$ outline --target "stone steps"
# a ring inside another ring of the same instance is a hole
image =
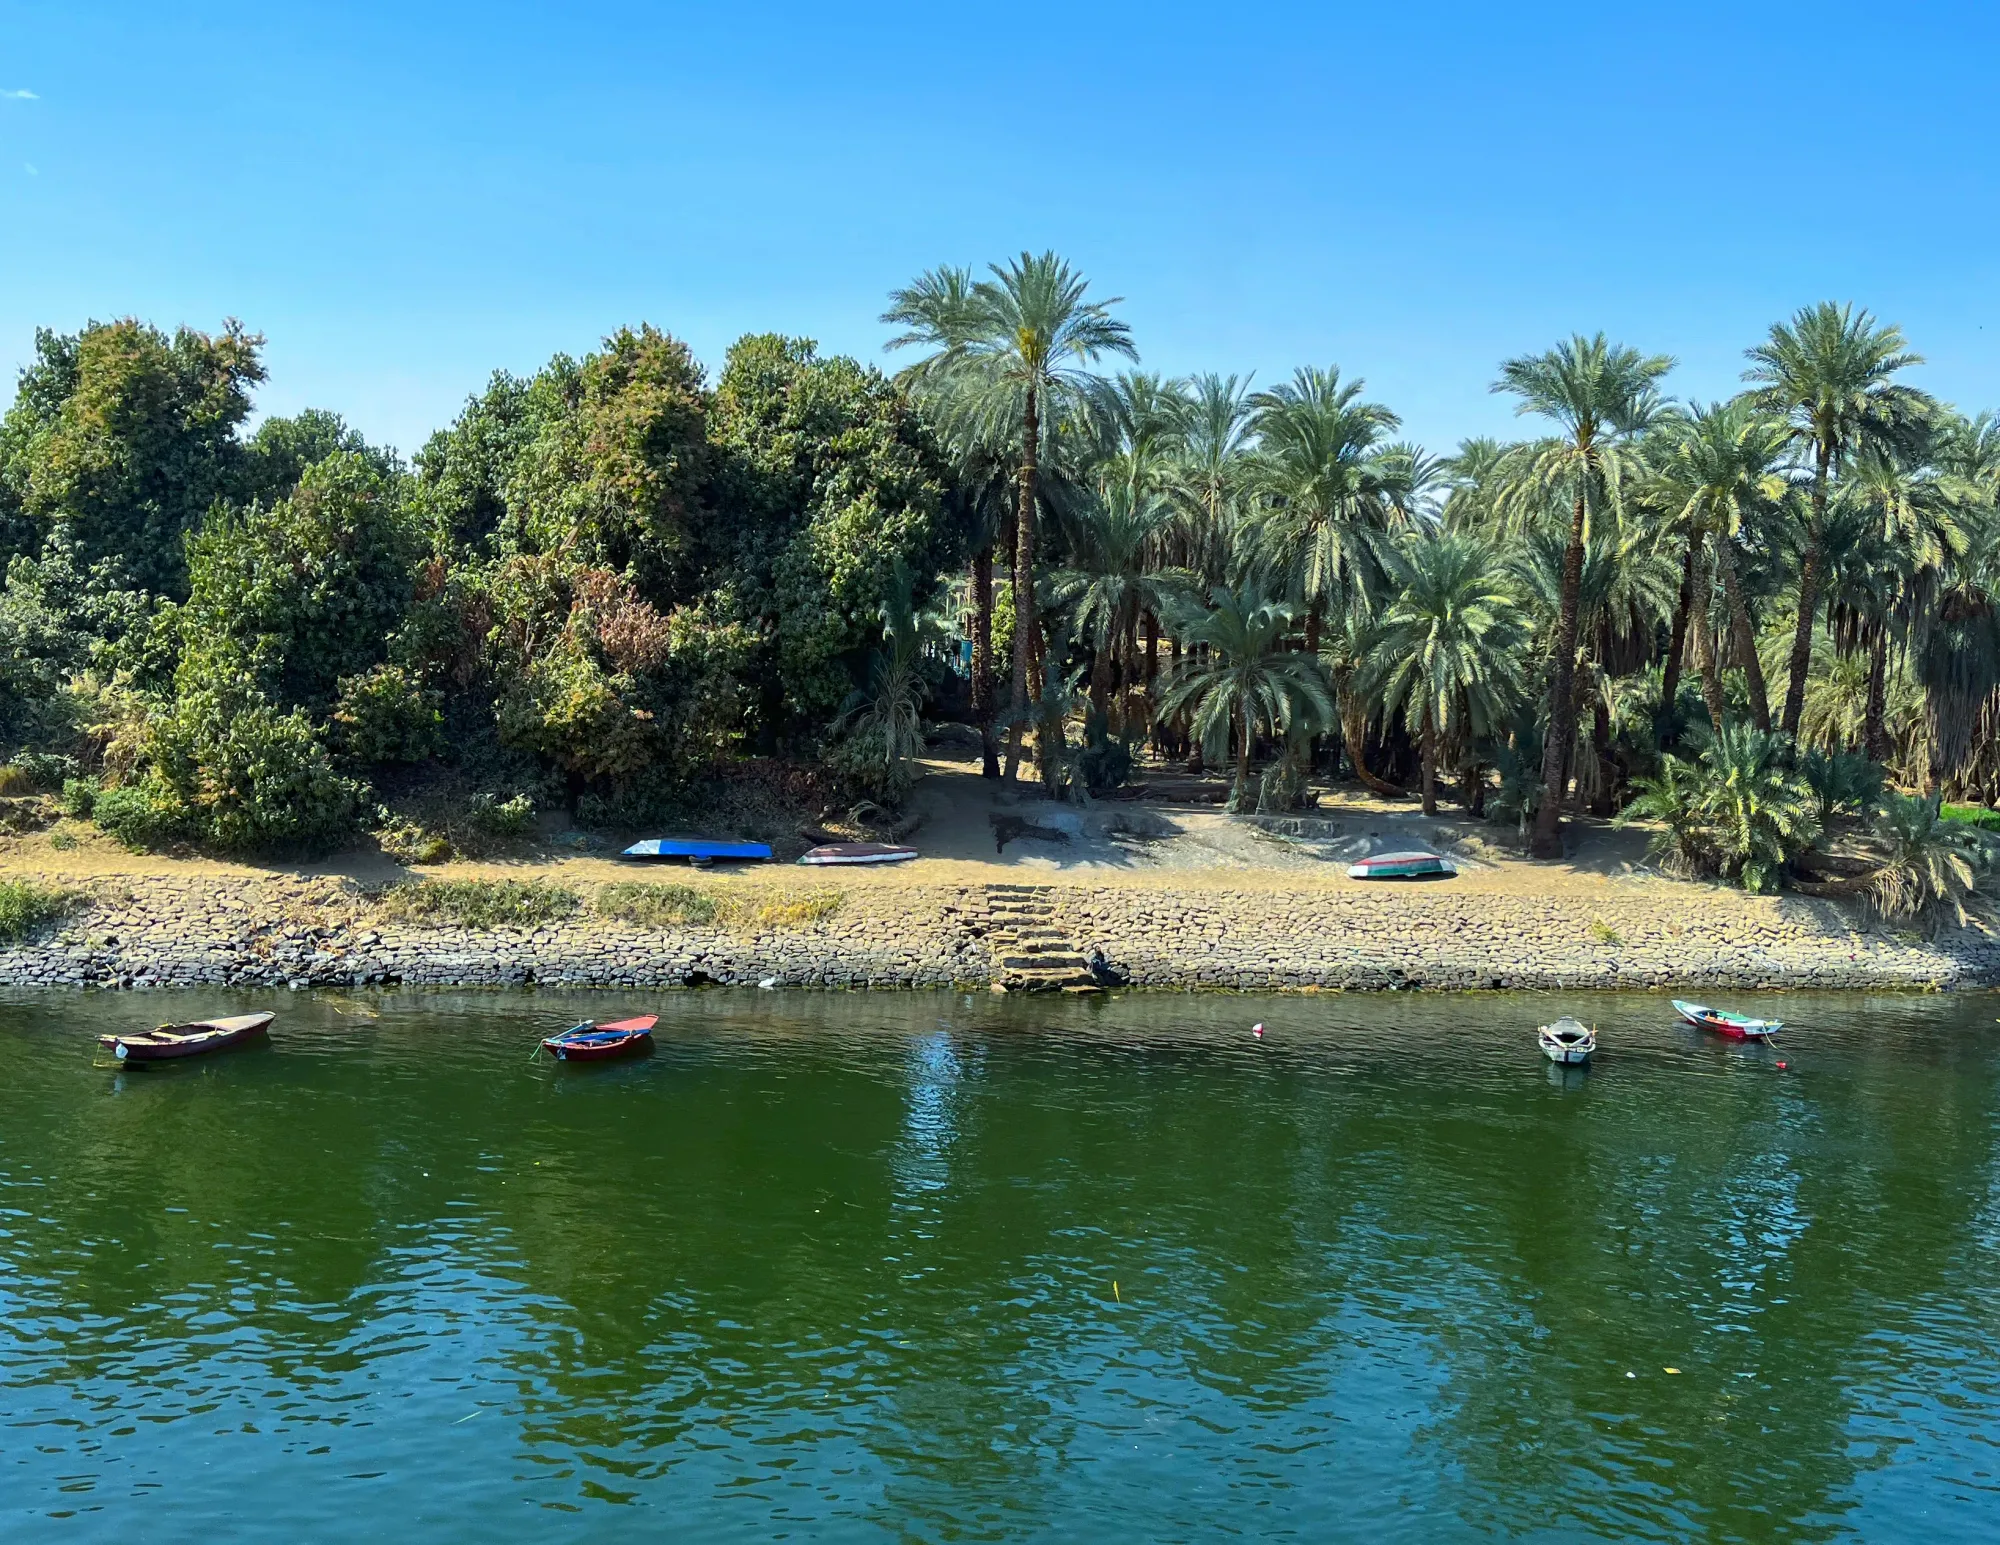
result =
[[[1050,888],[1015,884],[994,884],[986,887],[986,937],[994,985],[1013,991],[1058,991],[1083,995],[1100,991],[1080,944],[1056,921],[1054,900]]]

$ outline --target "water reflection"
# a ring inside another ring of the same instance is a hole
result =
[[[270,1051],[151,1075],[91,1069],[86,1044],[108,1015],[153,1011],[120,998],[0,1000],[0,1363],[0,1507],[110,1540],[168,1523],[191,1535],[252,1507],[269,1530],[314,1539],[369,1537],[419,1519],[524,1538],[545,1510],[632,1510],[689,1536],[966,1537],[1797,1538],[1991,1535],[2000,1324],[1996,1048],[1980,1000],[1790,1001],[1793,1070],[1679,1032],[1649,998],[1594,1005],[1609,1055],[1587,1071],[1549,1068],[1531,1041],[1546,1005],[1497,998],[1327,1002],[1138,998],[1098,1006],[904,996],[674,997],[650,1061],[563,1076],[526,1058],[536,1034],[601,1004],[495,995],[384,998],[377,1022],[292,999]],[[331,1511],[324,1486],[366,1487]]]

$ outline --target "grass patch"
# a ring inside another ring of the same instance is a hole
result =
[[[746,931],[805,927],[836,914],[844,903],[844,892],[832,887],[796,894],[769,892],[729,895],[685,885],[624,882],[605,886],[599,893],[595,905],[599,914],[649,927],[720,926]]]
[[[1588,926],[1588,932],[1593,941],[1599,944],[1615,946],[1623,943],[1622,935],[1617,929],[1601,921],[1593,920]]]
[[[470,880],[424,880],[393,886],[381,894],[378,905],[385,916],[406,921],[478,929],[508,926],[525,927],[567,918],[579,909],[580,897],[567,887],[534,882]]]
[[[23,880],[0,880],[0,941],[20,941],[44,925],[60,920],[78,907],[83,899],[79,893]]]
[[[604,886],[596,896],[595,908],[600,915],[651,927],[688,926],[710,926],[717,921],[723,909],[722,901],[714,895],[687,885],[622,882]]]
[[[2000,832],[2000,812],[1982,805],[1958,805],[1946,804],[1941,807],[1940,814],[1943,819],[1970,825],[1987,831]]]

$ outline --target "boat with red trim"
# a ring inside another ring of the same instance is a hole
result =
[[[1672,1006],[1682,1019],[1691,1025],[1738,1040],[1769,1040],[1783,1028],[1783,1021],[1765,1019],[1712,1008],[1683,1000],[1672,1000]]]
[[[610,1022],[581,1022],[570,1029],[542,1040],[542,1049],[557,1060],[571,1062],[605,1061],[641,1053],[652,1048],[652,1030],[659,1016],[650,1015]]]

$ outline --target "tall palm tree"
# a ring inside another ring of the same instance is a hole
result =
[[[1696,575],[1702,544],[1712,539],[1726,603],[1735,652],[1746,673],[1751,718],[1760,731],[1771,729],[1767,690],[1736,561],[1736,545],[1749,525],[1772,510],[1787,490],[1781,462],[1791,434],[1788,428],[1742,397],[1708,405],[1663,425],[1658,438],[1663,443],[1652,468],[1669,519],[1687,533],[1688,556],[1683,575]],[[1669,661],[1676,677],[1678,662]]]
[[[1072,564],[1049,577],[1050,600],[1068,614],[1074,634],[1095,651],[1089,689],[1093,708],[1109,722],[1113,689],[1130,689],[1136,678],[1137,631],[1142,615],[1155,615],[1186,596],[1192,575],[1155,567],[1150,557],[1174,512],[1164,495],[1135,488],[1128,478],[1113,478],[1071,521]]]
[[[1547,417],[1560,426],[1561,434],[1525,451],[1511,500],[1519,509],[1536,510],[1559,488],[1573,499],[1552,653],[1549,726],[1543,753],[1543,793],[1529,847],[1532,857],[1561,857],[1561,803],[1567,776],[1567,755],[1575,730],[1574,688],[1579,596],[1585,549],[1594,512],[1619,494],[1627,466],[1629,445],[1659,410],[1656,383],[1673,366],[1672,358],[1611,345],[1601,333],[1589,339],[1579,334],[1548,352],[1505,361],[1493,389],[1518,396],[1517,412]]]
[[[1045,450],[1064,425],[1098,430],[1110,412],[1102,379],[1087,368],[1108,354],[1137,359],[1128,326],[1109,313],[1118,300],[1089,301],[1086,281],[1054,252],[1024,253],[1004,266],[990,265],[991,278],[965,286],[947,269],[928,274],[893,296],[883,321],[907,327],[887,347],[926,346],[934,351],[918,367],[920,381],[940,394],[947,417],[967,438],[990,442],[1009,435],[1019,447],[1018,496],[1013,545],[1015,615],[1010,710],[1011,728],[1005,776],[1010,782],[1017,772],[1030,705],[1029,679],[1036,639],[1036,536],[1039,473]]]
[[[1388,556],[1388,565],[1395,594],[1381,616],[1373,673],[1388,712],[1401,711],[1418,738],[1421,756],[1423,813],[1436,814],[1436,770],[1441,745],[1449,735],[1471,736],[1506,721],[1522,689],[1521,649],[1528,635],[1494,548],[1477,534],[1423,528]]]
[[[1252,398],[1258,452],[1251,471],[1256,488],[1271,501],[1272,511],[1264,531],[1263,558],[1268,570],[1284,574],[1306,609],[1308,652],[1316,652],[1323,617],[1367,592],[1380,570],[1379,537],[1399,525],[1409,499],[1414,469],[1407,455],[1385,456],[1387,436],[1399,426],[1400,419],[1385,406],[1360,399],[1364,382],[1341,383],[1338,370],[1301,367],[1290,381]]]
[[[1190,712],[1194,735],[1218,752],[1234,730],[1237,741],[1237,767],[1230,808],[1244,809],[1249,798],[1249,775],[1257,733],[1267,730],[1278,735],[1313,729],[1331,719],[1334,708],[1317,658],[1287,647],[1296,618],[1292,606],[1270,599],[1254,586],[1216,590],[1210,608],[1196,611],[1181,624],[1183,641],[1208,646],[1202,653],[1185,656],[1161,703],[1165,713]]]
[[[1780,723],[1785,733],[1796,734],[1810,664],[1812,640],[1824,579],[1824,537],[1832,478],[1862,439],[1892,434],[1899,425],[1923,417],[1931,403],[1924,394],[1892,380],[1896,373],[1920,362],[1895,326],[1878,324],[1868,311],[1825,302],[1800,309],[1789,323],[1774,324],[1766,341],[1746,352],[1753,365],[1744,374],[1762,408],[1787,420],[1795,442],[1808,450],[1812,460],[1809,518],[1800,575],[1798,617],[1788,665],[1789,677]]]

